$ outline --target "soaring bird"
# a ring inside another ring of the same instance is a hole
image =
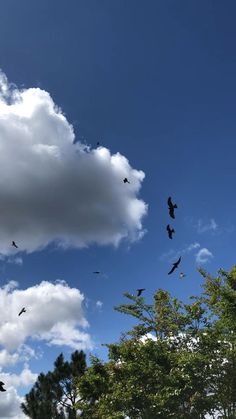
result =
[[[101,278],[107,279],[108,277],[109,276],[105,273],[101,271],[95,271],[92,273],[100,277]]]
[[[19,312],[18,316],[19,316],[23,313],[27,311],[26,310],[24,306],[20,312]]]
[[[16,241],[12,241],[12,246],[16,248],[18,248],[18,247],[15,242]]]
[[[175,269],[177,269],[179,264],[181,260],[181,255],[178,260],[174,263],[173,262],[173,267],[172,268],[168,273],[168,275],[174,272]]]
[[[169,214],[171,218],[175,219],[174,210],[176,208],[178,208],[177,205],[172,203],[171,197],[169,197],[167,202],[169,207]]]
[[[138,293],[137,291],[137,297],[139,297],[145,289],[137,289]]]
[[[128,179],[126,178],[124,178],[123,181],[125,183],[130,183]]]
[[[175,230],[173,228],[172,229],[168,223],[166,230],[167,228],[168,236],[171,240],[172,238],[173,233],[175,233]]]
[[[180,278],[181,279],[185,277],[187,275],[185,273],[181,272],[179,276]]]
[[[0,381],[0,391],[3,392],[7,390],[3,388],[3,385],[6,385],[4,383]]]

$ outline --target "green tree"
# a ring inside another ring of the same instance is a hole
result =
[[[236,355],[235,351],[236,281],[236,268],[228,273],[221,270],[215,279],[201,269],[200,273],[204,276],[203,293],[199,296],[192,296],[190,304],[185,304],[172,297],[165,290],[158,290],[154,295],[153,304],[146,304],[143,297],[136,297],[126,293],[129,302],[114,308],[120,312],[133,316],[137,321],[136,325],[128,332],[123,335],[118,343],[107,345],[109,352],[109,362],[103,363],[97,358],[92,358],[92,363],[78,384],[78,391],[82,399],[78,405],[82,411],[82,418],[100,419],[119,419],[127,417],[143,419],[162,418],[197,419],[204,418],[207,413],[213,415],[216,410],[225,418],[236,418],[235,404],[236,400]]]
[[[211,390],[215,395],[215,402],[218,408],[222,413],[223,418],[236,418],[236,266],[229,272],[220,269],[216,278],[211,277],[207,272],[201,269],[201,273],[205,279],[204,286],[204,302],[208,309],[213,320],[212,325],[212,333],[214,337],[215,344],[212,348],[212,356],[210,360],[212,375]]]
[[[24,413],[32,419],[42,419],[43,417],[53,419],[76,419],[77,386],[77,382],[84,373],[86,368],[86,359],[84,351],[75,351],[71,356],[71,361],[69,362],[64,360],[63,354],[59,355],[54,364],[54,370],[45,374],[41,373],[32,389],[25,397],[25,401],[21,406]]]
[[[197,324],[206,321],[204,317],[205,310],[199,304],[185,305],[176,299],[171,297],[167,291],[159,290],[155,293],[153,304],[146,304],[143,297],[135,297],[128,293],[124,295],[131,301],[114,308],[120,312],[130,315],[138,319],[138,324],[134,326],[132,330],[122,336],[120,343],[107,345],[109,350],[109,362],[103,365],[98,359],[92,360],[92,365],[79,383],[79,392],[83,398],[80,407],[85,418],[126,418],[124,417],[149,419],[175,417],[177,411],[180,418],[194,417],[198,418],[209,410],[206,402],[199,403],[207,396],[201,377],[204,360],[188,349],[188,345],[192,338],[193,332],[197,328]],[[183,362],[184,354],[187,366],[187,354],[191,361],[195,355],[195,372],[198,370],[198,380],[196,374],[188,375],[183,373]],[[196,412],[196,416],[194,416],[193,406]],[[194,396],[196,401],[193,403]]]

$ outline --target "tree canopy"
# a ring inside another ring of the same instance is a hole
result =
[[[236,419],[236,267],[229,272],[219,270],[216,279],[203,270],[199,270],[204,279],[203,290],[199,296],[191,296],[188,303],[181,302],[163,289],[159,289],[154,293],[152,302],[148,304],[143,296],[134,296],[129,293],[123,294],[128,301],[114,308],[120,313],[131,316],[136,320],[132,329],[123,334],[117,343],[106,344],[108,351],[108,361],[104,362],[95,356],[91,357],[90,366],[86,367],[84,352],[74,352],[70,363],[65,362],[62,354],[56,359],[54,371],[47,374],[40,374],[33,388],[26,397],[26,401],[22,406],[24,412],[33,419],[39,419],[38,412],[46,412],[43,417],[53,418],[116,419],[166,419],[170,418],[187,419],[199,419],[207,417]]]
[[[132,316],[137,319],[137,324],[129,331],[123,335],[118,343],[108,344],[109,361],[105,363],[96,358],[92,358],[92,363],[78,384],[78,391],[84,400],[79,403],[84,418],[137,418],[141,419],[172,418],[204,418],[207,414],[213,417],[236,418],[236,286],[236,267],[230,273],[220,270],[216,279],[200,268],[200,272],[204,278],[203,291],[200,296],[190,296],[190,303],[184,303],[173,297],[163,289],[156,290],[151,304],[147,304],[144,298],[125,293],[128,302],[115,308],[118,312]]]

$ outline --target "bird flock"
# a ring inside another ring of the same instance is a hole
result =
[[[169,210],[169,214],[172,219],[175,219],[175,209],[177,209],[178,208],[176,204],[173,204],[172,199],[173,198],[169,197],[167,202]],[[168,275],[172,274],[178,267],[181,261],[181,255],[177,261],[173,263],[173,265],[171,269],[168,273]],[[174,228],[172,228],[169,223],[166,228],[168,235],[169,239],[172,239],[175,232]],[[140,297],[143,292],[144,290],[145,292],[145,288],[141,288],[137,289],[137,297]],[[1,380],[0,383],[0,392],[5,392],[6,390],[3,386],[5,385]],[[24,313],[26,313],[26,309],[24,306],[20,311],[18,315],[19,316],[20,316]],[[130,185],[130,181],[129,181],[126,176],[123,180],[124,184],[129,183]],[[17,249],[18,249],[18,245],[13,240],[12,242],[12,246]],[[97,275],[101,274],[101,271],[98,271],[98,270],[93,272],[93,274]],[[186,276],[182,271],[180,274],[180,278],[184,278]],[[97,143],[97,146],[99,146],[99,143]]]
[[[172,219],[175,219],[175,209],[176,209],[179,207],[175,204],[173,204],[172,199],[170,196],[167,201],[168,206],[169,210],[169,214]],[[168,273],[168,275],[172,274],[178,267],[181,261],[181,255],[177,261],[173,263],[173,265],[171,269]],[[168,233],[168,236],[171,240],[174,232],[175,234],[175,230],[168,224],[166,228]],[[180,274],[180,278],[182,278],[186,276],[182,271]]]
[[[170,196],[167,201],[169,212],[170,217],[173,219],[175,219],[175,209],[179,208],[178,207],[177,204],[173,204],[172,199]],[[175,262],[174,262],[172,267],[168,273],[168,275],[172,274],[179,266],[179,265],[181,261],[181,255],[178,260]],[[175,232],[174,228],[171,227],[169,223],[166,228],[168,235],[169,239],[172,239]],[[143,289],[137,289],[137,297],[141,296],[142,292],[146,290],[142,288]],[[181,272],[179,276],[181,279],[185,277],[186,275],[185,273]]]
[[[169,214],[172,219],[175,219],[175,209],[179,208],[178,207],[177,204],[173,204],[172,199],[170,196],[167,201],[169,212]],[[173,263],[172,267],[168,273],[168,275],[172,274],[179,266],[179,265],[181,261],[181,255],[177,261]],[[171,227],[169,223],[166,228],[168,235],[169,239],[173,239],[173,235],[175,232],[174,228]],[[143,291],[147,290],[145,288],[141,288],[136,290],[137,292],[136,296],[139,297],[140,297],[143,292]],[[182,279],[186,276],[186,274],[182,272],[180,272],[179,278]],[[128,179],[124,177],[123,182],[126,183],[130,183]],[[101,274],[101,272],[99,271],[94,271],[93,274]]]

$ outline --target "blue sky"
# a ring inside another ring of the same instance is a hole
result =
[[[2,5],[0,20],[0,67],[10,82],[20,89],[38,88],[48,93],[56,106],[60,107],[68,123],[73,125],[76,144],[83,143],[95,150],[97,141],[110,152],[109,156],[119,153],[129,161],[128,173],[137,187],[130,195],[124,188],[133,188],[133,183],[117,185],[117,199],[122,203],[125,196],[129,206],[135,197],[149,205],[146,215],[138,217],[146,234],[139,240],[122,239],[118,246],[87,243],[87,247],[81,248],[78,243],[63,249],[42,237],[40,246],[32,244],[35,236],[24,238],[23,217],[19,228],[8,207],[4,230],[0,232],[6,243],[17,237],[20,253],[13,252],[2,245],[3,259],[0,266],[2,286],[10,281],[17,281],[19,290],[26,290],[46,281],[54,284],[57,279],[67,282],[69,288],[77,288],[84,296],[83,302],[78,298],[90,327],[84,331],[90,335],[94,347],[86,351],[106,358],[106,352],[101,343],[117,341],[121,332],[127,330],[133,324],[131,320],[114,311],[113,307],[125,301],[122,294],[126,291],[133,293],[138,288],[146,288],[145,295],[149,301],[156,288],[164,288],[185,301],[189,295],[200,293],[202,280],[197,270],[196,253],[206,248],[212,255],[201,265],[214,275],[220,267],[229,270],[235,263],[235,153],[236,57],[235,52],[236,30],[235,23],[236,3],[230,0],[225,4],[220,1],[176,1],[106,0],[72,0],[67,4],[61,0],[54,2],[43,0],[39,2],[9,0]],[[50,344],[42,336],[37,341],[28,335],[21,343],[35,350],[39,358],[27,355],[13,365],[2,365],[2,372],[20,375],[24,367],[28,372],[28,385],[35,378],[34,374],[50,369],[56,356],[62,351],[68,357],[73,349],[68,345]],[[1,158],[7,163],[6,170],[17,167],[21,157],[15,134],[10,130],[7,139],[10,149],[4,146]],[[62,179],[61,199],[68,197],[64,205],[72,208],[75,203],[77,171],[69,173],[75,189],[69,193]],[[107,176],[113,173],[110,166],[102,176],[101,194],[111,191],[113,203],[116,195],[112,182],[106,185]],[[167,207],[167,197],[171,195],[178,206],[175,220],[170,220]],[[21,209],[34,203],[26,193],[12,202]],[[167,275],[172,262],[180,253],[182,257],[180,269],[171,276]],[[9,382],[21,396],[30,388],[15,379]],[[172,241],[167,238],[166,225],[170,222],[177,231]],[[116,223],[116,213],[111,211],[105,198],[103,211]],[[94,177],[89,177],[90,170],[87,165],[84,181],[92,191]],[[16,190],[21,187],[21,178],[9,178]],[[29,164],[29,189],[33,184],[34,174],[33,167]],[[22,263],[10,263],[8,256],[22,258]],[[138,179],[132,169],[146,173],[144,179]],[[6,190],[3,180],[0,186],[0,203]],[[93,226],[85,224],[85,233],[93,234]],[[41,187],[42,206],[48,190]],[[45,126],[38,126],[37,136],[48,136],[41,131]],[[180,270],[188,275],[182,280],[178,279]],[[94,270],[101,270],[105,275],[95,277]],[[54,209],[55,221],[60,211],[60,205]],[[4,143],[5,128],[0,127],[1,136]],[[118,229],[127,221],[124,213]],[[138,222],[133,226],[132,235],[137,231]],[[69,240],[67,225],[63,234]],[[12,389],[12,400],[19,400]],[[96,306],[97,300],[103,303],[101,308]],[[1,418],[6,418],[6,413],[0,412]],[[26,144],[24,161],[27,165]],[[103,194],[98,201],[102,206]],[[16,346],[9,353],[16,353]],[[2,167],[0,175],[5,179]]]

